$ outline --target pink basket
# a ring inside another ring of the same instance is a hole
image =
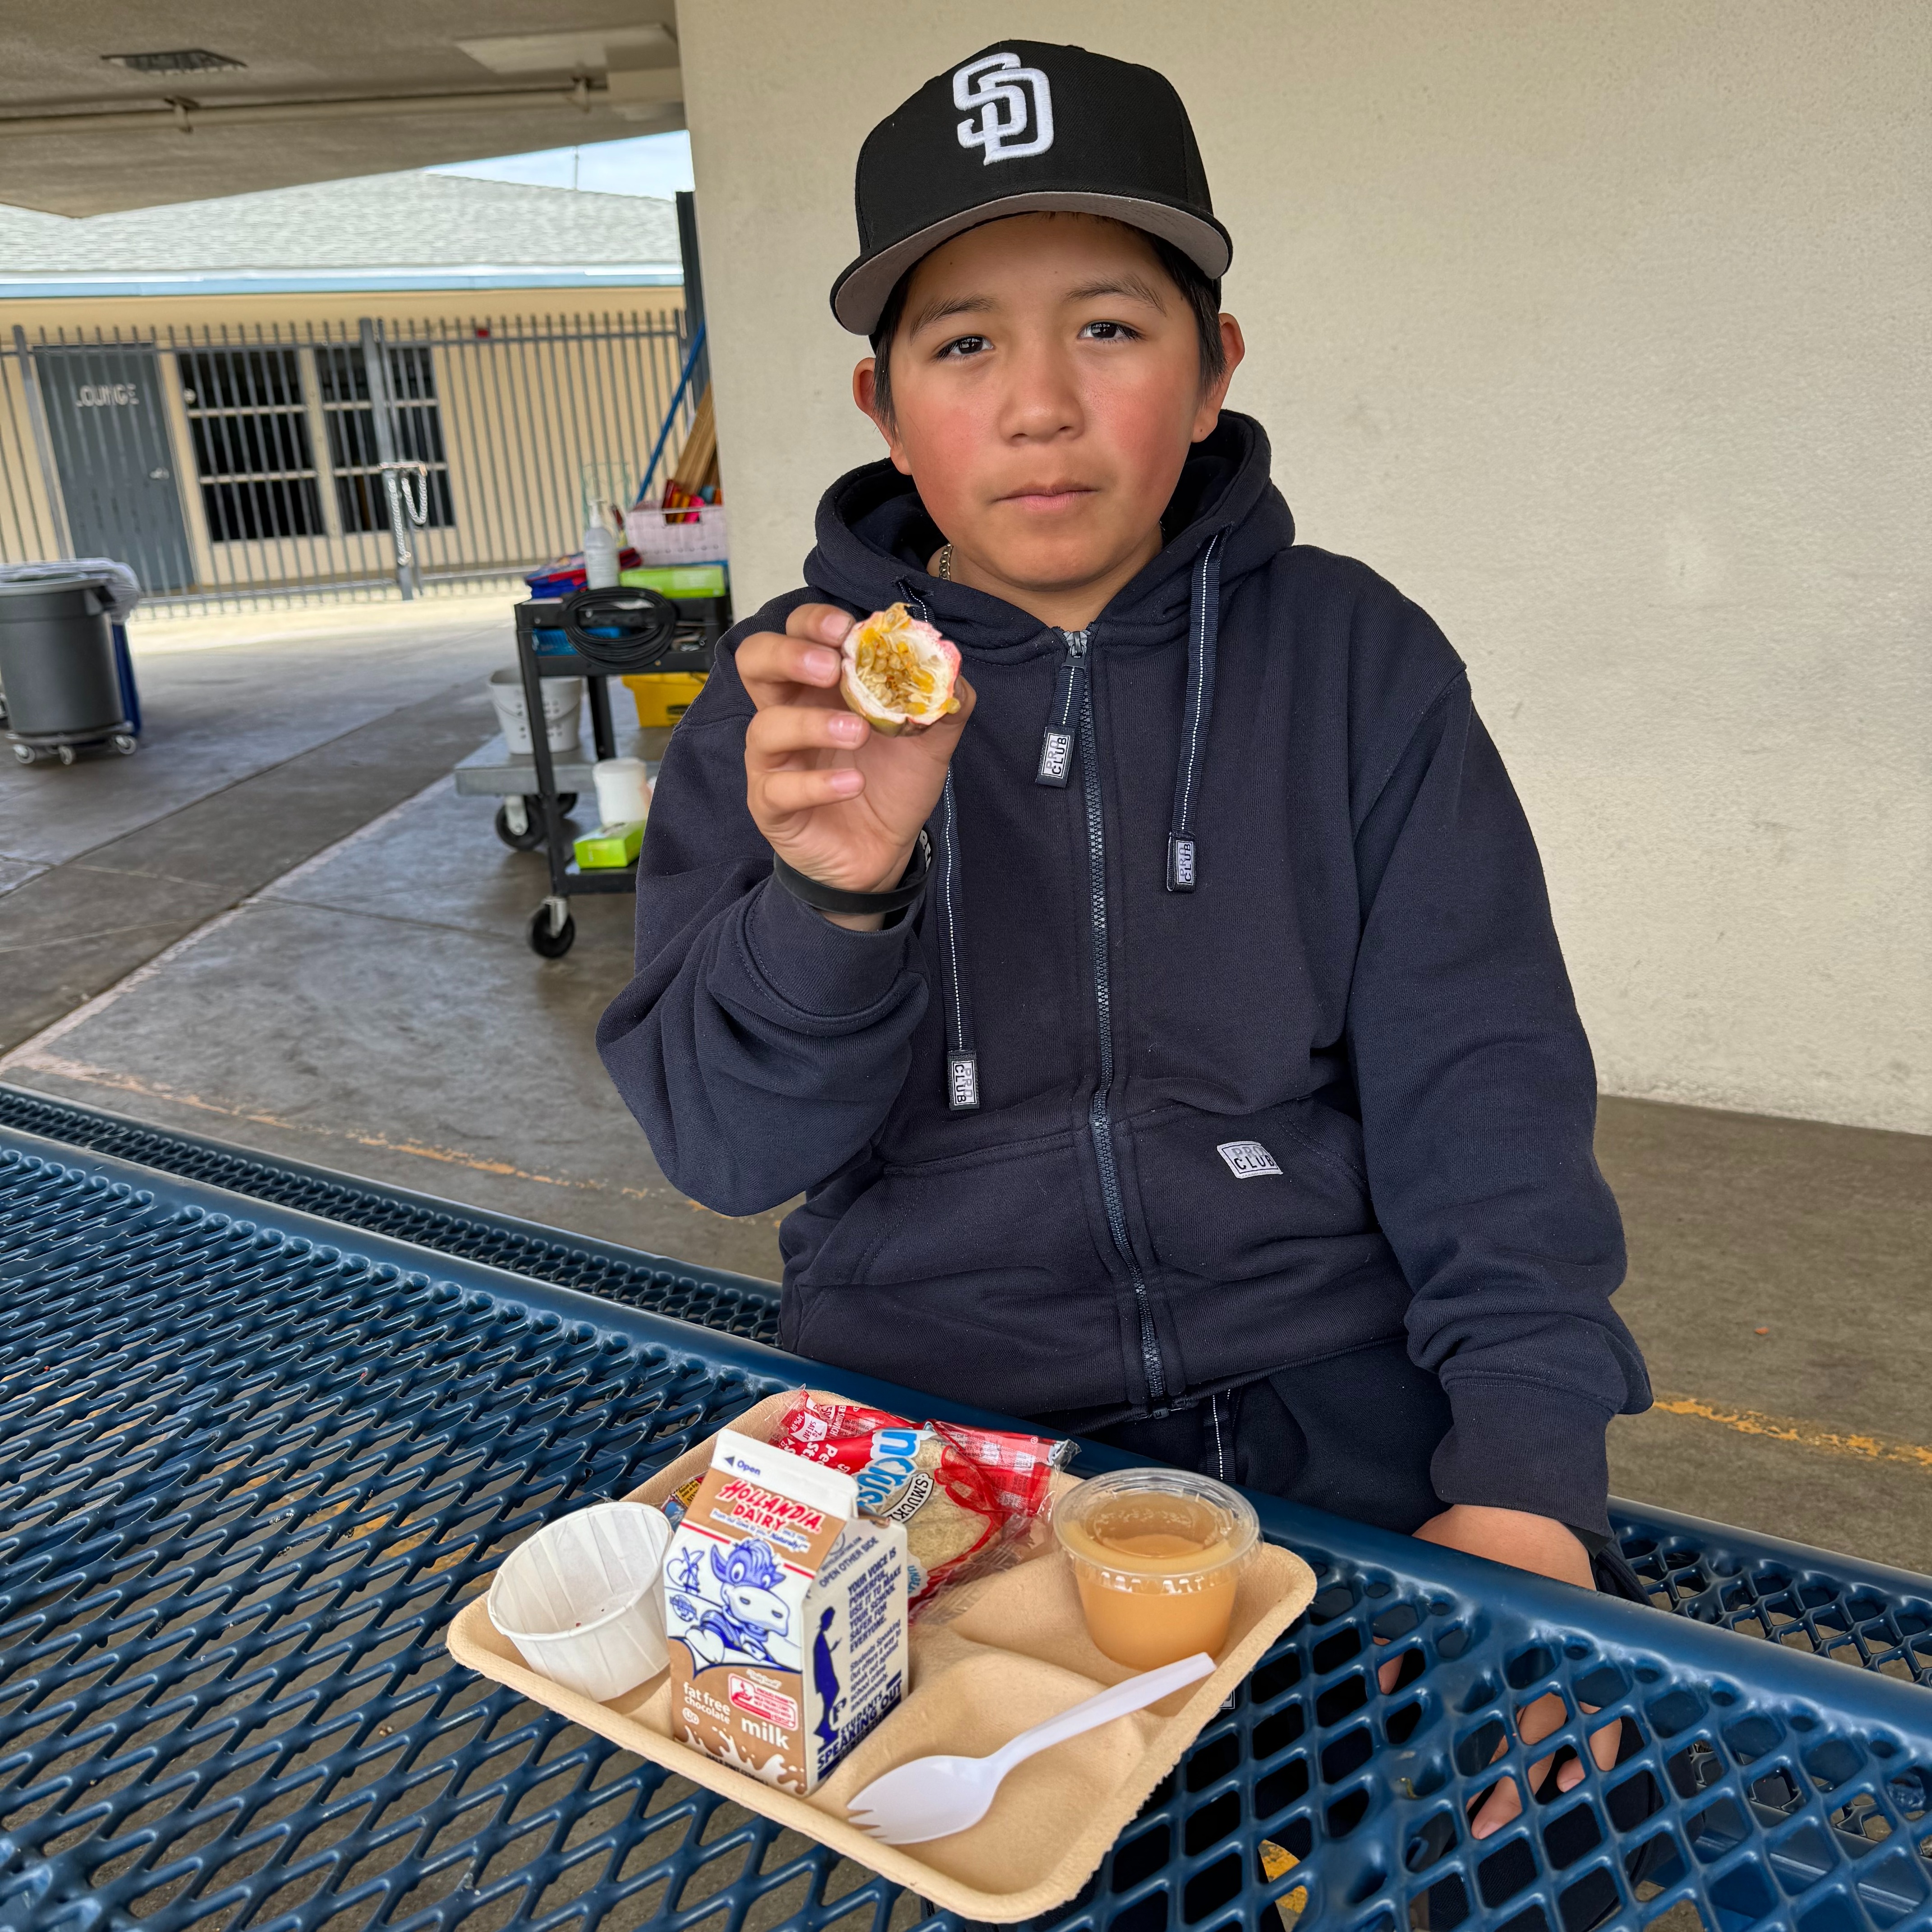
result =
[[[725,560],[727,556],[724,506],[706,505],[686,509],[666,512],[653,506],[632,508],[625,518],[626,535],[643,566],[656,566]]]

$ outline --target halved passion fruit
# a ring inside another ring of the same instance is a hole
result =
[[[922,730],[961,707],[953,691],[960,664],[960,652],[932,626],[911,618],[904,603],[896,603],[854,625],[843,643],[840,692],[848,707],[867,719],[874,730],[889,736]]]

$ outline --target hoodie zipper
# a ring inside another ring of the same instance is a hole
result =
[[[1096,735],[1090,684],[1082,680],[1078,723],[1089,862],[1094,980],[1100,1047],[1100,1080],[1090,1106],[1089,1120],[1111,1238],[1130,1277],[1136,1304],[1143,1366],[1150,1405],[1156,1415],[1167,1414],[1166,1376],[1153,1318],[1149,1291],[1129,1239],[1114,1148],[1110,1102],[1114,1070],[1103,823],[1100,790]],[[1090,631],[1064,632],[1069,664],[1083,664],[1090,640]]]
[[[1066,646],[1057,682],[1052,711],[1043,730],[1035,781],[1036,784],[1064,789],[1070,780],[1078,718],[1084,705],[1089,632],[1062,632]]]

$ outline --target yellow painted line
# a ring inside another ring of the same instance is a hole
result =
[[[1709,1402],[1690,1396],[1660,1395],[1653,1404],[1657,1412],[1707,1420],[1744,1434],[1781,1442],[1818,1452],[1902,1464],[1932,1473],[1932,1447],[1897,1442],[1870,1435],[1840,1432],[1813,1423]]]
[[[24,1049],[0,1064],[0,1070],[18,1064],[82,1084],[98,1086],[282,1131],[342,1141],[376,1150],[400,1153],[497,1177],[508,1177],[568,1190],[621,1196],[664,1205],[665,1195],[587,1178],[546,1174],[520,1168],[508,1162],[410,1140],[321,1126],[312,1122],[281,1119],[269,1113],[227,1103],[38,1048],[27,1054]],[[781,1216],[776,1213],[741,1217],[722,1215],[688,1198],[682,1204],[694,1214],[725,1220],[776,1225]]]

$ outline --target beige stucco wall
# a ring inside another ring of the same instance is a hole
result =
[[[795,582],[820,489],[877,445],[848,400],[856,344],[830,320],[826,290],[853,250],[850,168],[862,132],[925,80],[1005,33],[1075,40],[1162,67],[1187,98],[1236,258],[1226,290],[1250,347],[1232,400],[1269,428],[1280,481],[1308,539],[1365,557],[1436,614],[1462,652],[1540,836],[1561,929],[1606,1088],[1620,1093],[1932,1132],[1932,719],[1926,664],[1932,295],[1932,22],[1919,0],[1820,8],[1802,0],[1630,0],[1616,7],[1348,0],[957,4],[928,0],[706,0],[682,12],[683,52],[739,606]]]

